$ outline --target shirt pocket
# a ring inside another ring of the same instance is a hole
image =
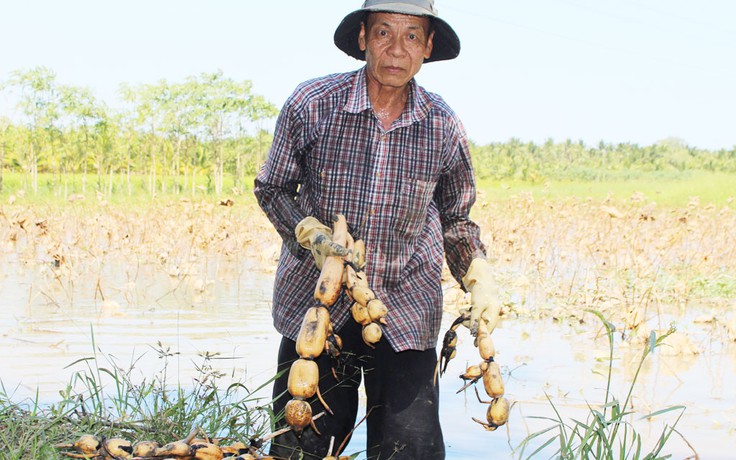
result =
[[[436,182],[417,179],[410,179],[402,184],[401,188],[401,192],[398,198],[399,206],[399,210],[397,230],[401,235],[411,239],[416,238],[420,233],[423,227],[425,221],[429,206],[433,197]]]

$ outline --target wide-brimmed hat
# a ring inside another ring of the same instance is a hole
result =
[[[458,56],[460,51],[460,41],[456,33],[448,23],[438,17],[437,11],[434,6],[434,0],[366,0],[361,9],[352,12],[345,17],[335,31],[334,40],[336,46],[350,56],[360,60],[365,60],[365,52],[360,49],[358,40],[361,24],[367,12],[385,12],[428,17],[432,20],[434,31],[432,55],[424,62],[429,62],[452,59]]]

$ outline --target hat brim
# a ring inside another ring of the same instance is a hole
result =
[[[434,29],[433,46],[431,56],[423,61],[430,62],[454,59],[460,54],[460,39],[448,23],[436,16],[427,15],[425,10],[401,3],[397,3],[400,7],[387,10],[388,5],[384,4],[377,8],[365,8],[354,11],[346,16],[341,22],[334,33],[334,43],[341,50],[353,58],[365,61],[365,52],[360,49],[358,40],[361,22],[367,12],[385,12],[429,17],[432,21]]]

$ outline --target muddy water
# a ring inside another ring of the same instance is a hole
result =
[[[0,277],[0,365],[3,388],[15,401],[39,393],[41,400],[52,403],[85,363],[68,366],[81,359],[96,356],[100,367],[131,369],[132,378],[148,379],[160,372],[164,363],[159,350],[169,350],[167,376],[170,382],[191,382],[204,353],[217,353],[212,365],[224,373],[223,385],[231,378],[255,389],[272,376],[279,337],[271,327],[270,302],[273,274],[261,267],[274,265],[270,256],[265,264],[256,257],[199,259],[196,264],[181,266],[142,263],[133,259],[109,260],[92,275],[74,275],[47,263],[33,263],[6,252]],[[458,376],[467,365],[480,361],[467,333],[461,329],[457,355],[441,380],[441,409],[448,459],[513,458],[513,450],[529,434],[551,426],[551,422],[537,417],[555,417],[548,397],[566,422],[587,420],[589,405],[600,410],[605,396],[608,344],[592,316],[587,325],[505,320],[494,335],[509,399],[515,401],[508,426],[488,433],[470,417],[483,419],[486,408],[471,391],[455,394],[462,383]],[[703,459],[732,459],[736,441],[736,350],[718,335],[711,323],[692,323],[690,317],[666,318],[677,322],[702,350],[701,354],[668,356],[658,352],[644,364],[632,402],[632,422],[643,438],[645,447],[651,447],[666,423],[673,424],[679,412],[671,412],[646,421],[640,416],[672,406],[687,406],[681,420],[666,449],[676,459],[690,458],[696,452]],[[612,394],[622,401],[626,397],[642,348],[616,342]],[[362,451],[366,434],[359,427],[346,453]],[[267,401],[270,387],[257,393]],[[453,318],[447,313],[442,334]],[[539,441],[525,451],[527,456],[539,445]]]

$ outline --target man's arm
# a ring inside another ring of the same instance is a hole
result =
[[[291,112],[288,100],[277,120],[273,142],[266,161],[255,179],[254,193],[259,204],[282,238],[288,249],[295,254],[303,250],[296,240],[295,228],[307,215],[297,204],[296,200],[299,186],[303,179],[298,159],[299,141],[299,134],[301,130],[301,124],[298,118]]]
[[[476,198],[475,181],[471,159],[464,131],[458,121],[448,132],[445,156],[448,167],[443,173],[438,183],[435,197],[439,207],[443,231],[445,254],[448,265],[452,274],[457,281],[462,284],[462,279],[474,258],[485,258],[486,250],[480,238],[480,230],[477,224],[471,220],[469,215]]]
[[[486,260],[486,249],[480,238],[480,228],[469,217],[470,210],[475,201],[475,185],[472,164],[462,127],[458,123],[457,129],[453,130],[448,138],[452,140],[455,149],[450,157],[452,166],[447,173],[443,175],[438,188],[438,200],[442,217],[445,251],[448,265],[453,275],[465,290],[471,293],[470,316],[464,323],[473,335],[477,335],[481,330],[491,333],[495,327],[499,317],[500,310],[499,289],[495,282],[491,267]]]
[[[255,182],[254,192],[260,206],[274,226],[288,248],[292,253],[297,254],[301,248],[295,237],[295,229],[299,223],[307,216],[297,205],[295,200],[297,184],[290,184],[286,186],[279,186],[267,183],[260,179],[260,173]]]

